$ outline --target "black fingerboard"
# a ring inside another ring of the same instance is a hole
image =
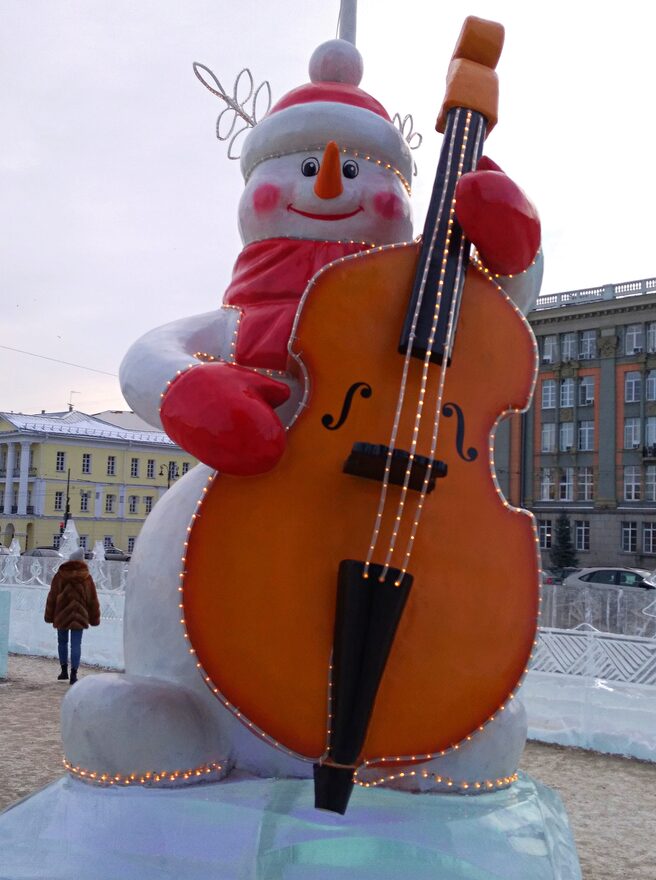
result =
[[[411,347],[411,355],[423,360],[429,351],[431,362],[442,363],[446,349],[450,313],[453,306],[456,325],[470,247],[454,214],[456,184],[461,175],[475,169],[483,151],[487,121],[481,113],[463,108],[453,108],[448,112],[446,127],[431,198],[424,228],[418,267],[399,345],[399,351],[404,355],[410,346],[412,326],[418,300],[422,296],[419,314]],[[438,298],[439,314],[436,330],[431,341],[431,335]]]

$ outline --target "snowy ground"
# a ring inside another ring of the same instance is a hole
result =
[[[527,747],[522,760],[522,769],[559,792],[566,806],[578,848],[584,880],[655,880],[656,851],[653,828],[656,811],[656,764],[553,745],[531,742]],[[0,758],[0,809],[55,779],[61,774],[61,748],[59,740],[59,705],[68,685],[56,681],[58,663],[50,659],[11,655],[9,659],[9,680],[0,684],[0,716],[2,720]],[[83,669],[82,674],[92,674],[95,670]]]

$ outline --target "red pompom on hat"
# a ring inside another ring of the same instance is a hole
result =
[[[363,69],[362,57],[356,47],[345,40],[335,39],[322,44],[313,53],[309,66],[311,82],[290,91],[275,104],[264,119],[251,130],[245,140],[241,155],[241,170],[246,181],[257,164],[267,159],[293,153],[324,149],[328,142],[335,141],[340,149],[352,155],[367,157],[399,172],[409,187],[414,163],[408,145],[382,105],[368,93],[359,88]]]

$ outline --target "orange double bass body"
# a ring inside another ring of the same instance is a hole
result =
[[[395,351],[407,301],[398,291],[411,288],[418,248],[410,245],[345,260],[320,274],[305,297],[294,345],[310,377],[310,399],[289,432],[287,452],[273,472],[254,478],[220,476],[211,484],[190,534],[184,583],[184,613],[189,637],[205,673],[232,706],[274,740],[295,753],[317,759],[326,749],[337,564],[343,559],[360,559],[367,552],[380,493],[380,484],[341,472],[353,445],[365,438],[373,443],[387,443],[404,361]],[[456,349],[447,374],[444,401],[457,403],[465,418],[465,458],[458,453],[456,418],[443,420],[436,456],[448,465],[448,474],[426,499],[409,567],[415,579],[385,670],[361,759],[430,754],[449,748],[488,720],[505,702],[525,670],[534,639],[538,599],[535,531],[531,514],[509,507],[499,492],[491,470],[491,434],[501,412],[527,407],[535,370],[534,342],[523,317],[487,277],[470,267],[461,308]],[[356,394],[348,418],[338,430],[327,430],[322,417],[340,412],[345,391],[358,381],[371,387],[368,399]],[[408,380],[407,396],[417,395],[422,364],[413,362]],[[397,503],[390,503],[381,533],[390,534]],[[399,545],[405,548],[412,517],[403,521]],[[407,444],[413,425],[406,418],[398,432]],[[390,502],[397,501],[402,487],[389,486]],[[418,454],[428,454],[428,438],[419,441]]]
[[[505,502],[494,476],[492,459],[494,426],[506,412],[524,410],[529,404],[536,371],[535,341],[526,321],[489,275],[463,258],[454,338],[448,367],[399,353],[399,339],[422,259],[418,243],[384,248],[337,261],[314,278],[303,298],[290,348],[291,362],[307,392],[288,434],[288,450],[273,471],[251,479],[219,475],[209,485],[189,534],[183,582],[184,618],[190,642],[208,683],[240,718],[278,745],[306,758],[330,763],[338,567],[343,560],[365,560],[372,546],[376,564],[389,558],[396,571],[412,574],[412,587],[399,619],[352,766],[395,756],[418,760],[452,747],[493,717],[513,692],[525,670],[534,640],[538,606],[538,553],[533,517]],[[381,506],[381,482],[343,468],[363,442],[369,449],[386,448],[398,412],[395,447],[440,464],[442,475],[428,494],[390,482]]]

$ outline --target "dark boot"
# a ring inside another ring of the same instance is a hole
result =
[[[78,679],[77,674],[77,668],[71,668],[70,682],[70,686],[77,682]]]
[[[61,664],[61,673],[58,675],[57,680],[68,680],[69,677],[68,672],[68,665],[66,664]]]

